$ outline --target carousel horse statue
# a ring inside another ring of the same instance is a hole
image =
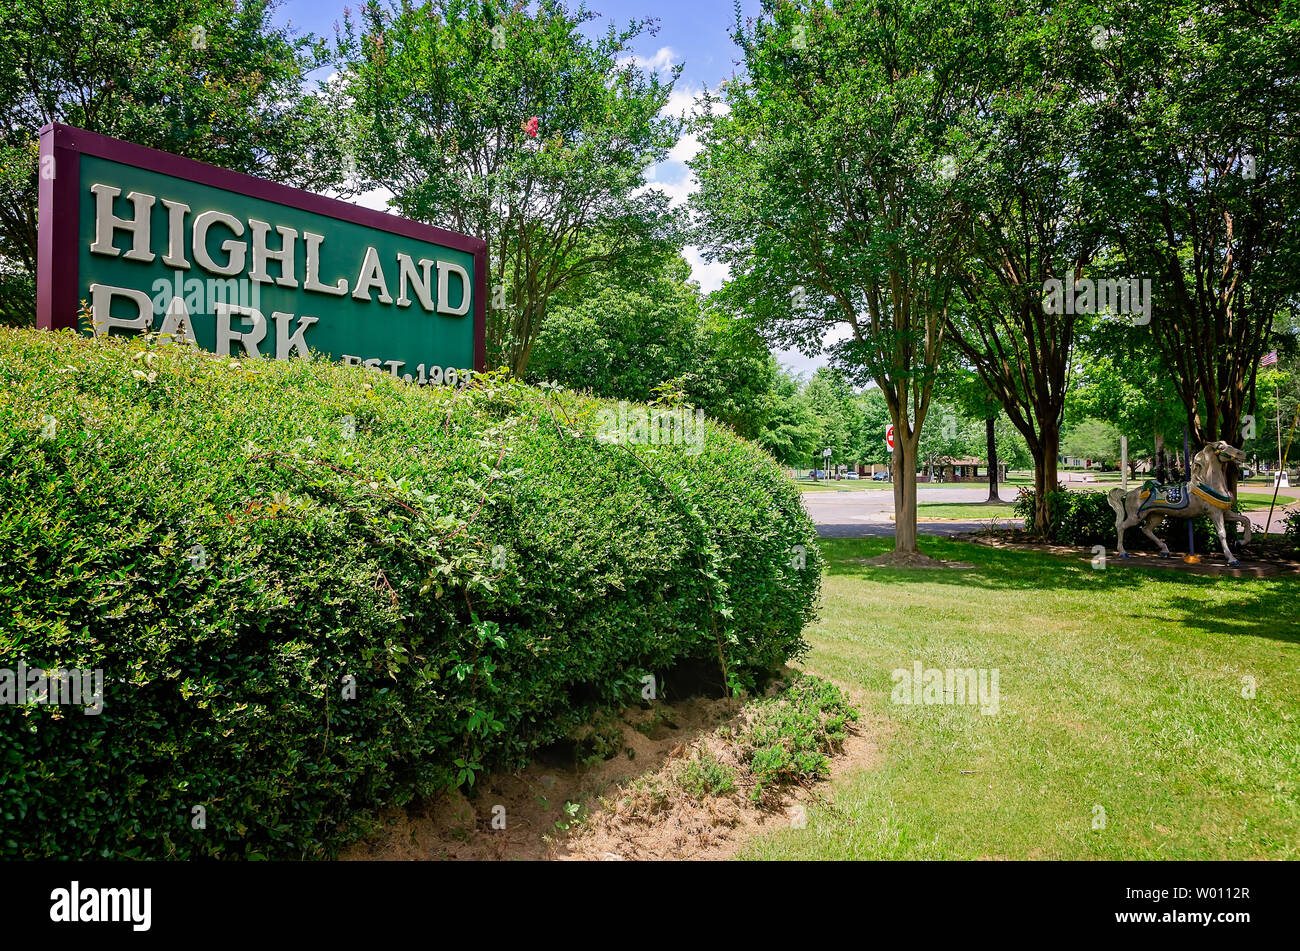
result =
[[[1224,555],[1230,566],[1237,567],[1239,563],[1228,546],[1224,519],[1245,525],[1244,543],[1251,539],[1251,524],[1247,516],[1232,510],[1233,498],[1229,492],[1224,468],[1227,463],[1241,464],[1246,457],[1242,451],[1221,440],[1207,445],[1193,457],[1191,481],[1164,485],[1148,480],[1139,488],[1126,492],[1119,488],[1111,490],[1107,498],[1115,512],[1118,537],[1118,553],[1121,558],[1129,558],[1124,546],[1124,531],[1136,525],[1159,546],[1162,559],[1170,556],[1169,548],[1152,531],[1166,517],[1187,519],[1207,515],[1213,520]]]

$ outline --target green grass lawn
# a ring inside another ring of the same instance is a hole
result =
[[[800,491],[844,491],[892,489],[892,484],[888,482],[875,482],[869,479],[847,480],[834,481],[834,479],[814,481],[810,479],[796,479],[795,482]]]
[[[919,518],[940,518],[970,520],[1014,517],[1013,505],[984,504],[979,502],[965,503],[931,503],[919,502],[917,508]]]
[[[1258,493],[1238,492],[1238,508],[1255,510],[1262,509],[1267,510],[1273,501],[1273,495],[1271,491],[1267,493]],[[1276,500],[1276,508],[1280,509],[1296,500],[1295,496],[1284,491],[1279,491]]]
[[[827,789],[834,807],[810,805],[807,827],[764,835],[746,849],[749,858],[842,859],[1111,858],[1300,858],[1300,583],[1294,580],[1215,578],[1115,566],[1095,571],[1086,561],[927,538],[921,547],[933,556],[973,564],[971,569],[890,569],[862,563],[892,546],[889,539],[827,540],[823,617],[805,631],[813,649],[803,666],[854,689],[864,700],[863,726],[882,744],[879,762],[844,775]],[[911,669],[915,660],[925,667],[999,670],[999,710],[987,716],[973,706],[892,704],[892,669]],[[1249,676],[1257,686],[1253,700],[1242,696]]]

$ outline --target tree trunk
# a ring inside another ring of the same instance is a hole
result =
[[[1057,490],[1058,469],[1059,428],[1054,423],[1050,426],[1044,425],[1037,446],[1034,460],[1035,466],[1035,500],[1034,533],[1045,538],[1051,529],[1050,495]]]
[[[916,466],[914,461],[917,440],[913,439],[910,444],[898,436],[906,429],[895,421],[895,449],[893,461],[893,486],[895,517],[895,551],[909,553],[917,552]]]
[[[986,421],[986,434],[989,490],[988,502],[999,502],[998,483],[998,464],[995,434],[995,417],[990,416]]]
[[[1218,438],[1235,447],[1240,447],[1243,442],[1240,410],[1242,406],[1234,405],[1229,413],[1224,415],[1220,422]],[[1240,469],[1234,461],[1223,468],[1228,491],[1235,503],[1240,477]],[[1193,455],[1203,448],[1203,444],[1191,446]],[[1241,394],[1233,393],[1234,400],[1239,404]]]

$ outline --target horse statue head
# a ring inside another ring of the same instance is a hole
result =
[[[1221,490],[1226,488],[1227,482],[1223,468],[1230,463],[1240,464],[1245,461],[1245,453],[1222,440],[1206,444],[1193,458],[1192,471],[1192,482],[1201,482]]]

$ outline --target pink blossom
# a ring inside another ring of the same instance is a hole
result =
[[[523,131],[531,138],[536,138],[538,134],[538,130],[540,121],[539,117],[533,116],[525,122],[521,124]]]

